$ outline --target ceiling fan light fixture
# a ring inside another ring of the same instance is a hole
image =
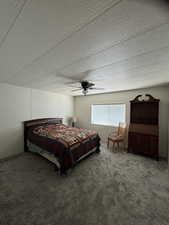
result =
[[[86,89],[82,90],[82,92],[84,95],[85,97],[86,95],[88,92],[88,91],[89,90]]]

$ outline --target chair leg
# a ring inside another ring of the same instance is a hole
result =
[[[125,142],[123,140],[123,147],[125,153]]]
[[[120,145],[119,147],[119,142],[117,142],[117,148],[119,152]]]
[[[112,145],[112,149],[114,152],[115,143],[116,142],[111,142],[113,143]]]
[[[109,148],[109,138],[107,141],[107,148]]]

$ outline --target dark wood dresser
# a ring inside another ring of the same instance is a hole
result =
[[[128,139],[128,152],[139,154],[140,154],[154,158],[158,160],[159,156],[159,124],[159,99],[156,99],[150,95],[146,94],[144,99],[142,99],[142,95],[138,95],[134,100],[130,101],[130,121]]]

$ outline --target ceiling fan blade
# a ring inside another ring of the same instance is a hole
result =
[[[88,89],[92,90],[94,89],[95,90],[104,90],[104,88],[96,88],[92,87]]]
[[[81,81],[73,81],[75,82],[70,82],[64,83],[70,87],[78,88],[79,84],[81,84]]]
[[[82,88],[78,88],[71,91],[73,92],[77,91],[82,90]]]
[[[76,84],[72,85],[67,85],[68,87],[75,88],[82,88],[78,86],[80,85],[74,85]]]
[[[67,82],[64,84],[68,85],[77,84],[79,83],[79,81],[75,81],[73,82]]]

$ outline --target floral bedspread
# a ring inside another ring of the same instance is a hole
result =
[[[83,142],[89,141],[89,140],[94,138],[97,137],[98,134],[94,131],[83,129],[72,127],[67,126],[62,124],[49,124],[44,126],[44,125],[34,128],[33,133],[39,136],[50,138],[50,139],[58,141],[64,144],[65,146],[70,148],[75,145],[79,144]]]

